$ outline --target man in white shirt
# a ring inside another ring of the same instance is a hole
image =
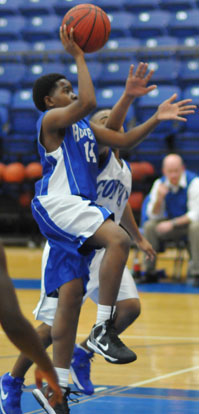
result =
[[[185,169],[182,158],[176,154],[170,154],[164,158],[162,168],[163,176],[155,181],[149,195],[149,201],[147,205],[146,212],[148,219],[144,225],[144,234],[146,238],[152,245],[157,252],[162,241],[167,240],[180,240],[186,238],[191,258],[190,274],[194,279],[194,285],[199,287],[199,177],[194,173]],[[155,278],[155,257],[154,260],[151,262],[145,260],[146,275],[148,280]]]

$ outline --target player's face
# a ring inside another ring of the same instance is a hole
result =
[[[53,93],[53,100],[56,108],[57,107],[63,107],[67,106],[77,99],[77,95],[74,92],[71,84],[68,80],[64,79],[60,79],[60,80],[56,82],[57,87],[56,88]]]
[[[163,170],[164,175],[168,178],[169,181],[172,185],[177,186],[180,180],[182,174],[184,170],[184,169],[183,165],[179,165],[178,164],[174,165],[167,165]]]

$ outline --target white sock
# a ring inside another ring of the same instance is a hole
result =
[[[64,391],[63,388],[67,388],[68,386],[69,370],[70,369],[59,368],[55,367],[56,372],[58,377],[58,382],[62,390]]]
[[[98,304],[97,311],[97,317],[96,324],[103,322],[109,319],[115,313],[116,307],[117,306],[113,306],[103,305]]]
[[[77,347],[81,349],[85,352],[89,354],[91,351],[90,351],[86,349],[82,346],[80,344],[76,344]]]

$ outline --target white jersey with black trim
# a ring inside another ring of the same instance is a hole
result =
[[[132,176],[129,164],[125,161],[121,159],[121,165],[116,158],[113,152],[110,150],[107,158],[103,166],[99,170],[97,178],[97,199],[96,201],[98,205],[106,206],[110,210],[115,214],[115,220],[118,225],[120,221],[131,191],[132,183]]]

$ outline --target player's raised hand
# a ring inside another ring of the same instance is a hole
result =
[[[53,406],[58,403],[62,403],[63,396],[60,386],[59,388],[56,372],[53,367],[47,371],[42,370],[38,367],[36,367],[35,372],[35,380],[37,388],[41,389],[42,385],[42,381],[43,379],[47,381],[48,385],[48,387],[46,387],[46,397],[48,400],[50,405]]]
[[[72,27],[69,34],[68,34],[66,25],[62,25],[64,26],[60,26],[60,38],[65,50],[75,58],[79,55],[84,55],[84,53],[82,49],[78,46],[74,39],[74,31]]]
[[[155,85],[147,86],[154,72],[155,71],[151,70],[147,73],[148,65],[147,63],[140,62],[134,74],[134,65],[132,64],[129,71],[128,77],[126,81],[125,91],[126,95],[136,98],[136,97],[140,97],[145,95],[151,91],[157,88],[157,85]]]
[[[176,102],[173,102],[177,99],[177,94],[175,92],[170,98],[166,100],[161,104],[159,105],[157,113],[157,118],[159,121],[170,120],[175,120],[185,122],[188,120],[183,116],[186,115],[193,114],[195,113],[196,105],[190,104],[192,103],[192,99],[187,99]]]

